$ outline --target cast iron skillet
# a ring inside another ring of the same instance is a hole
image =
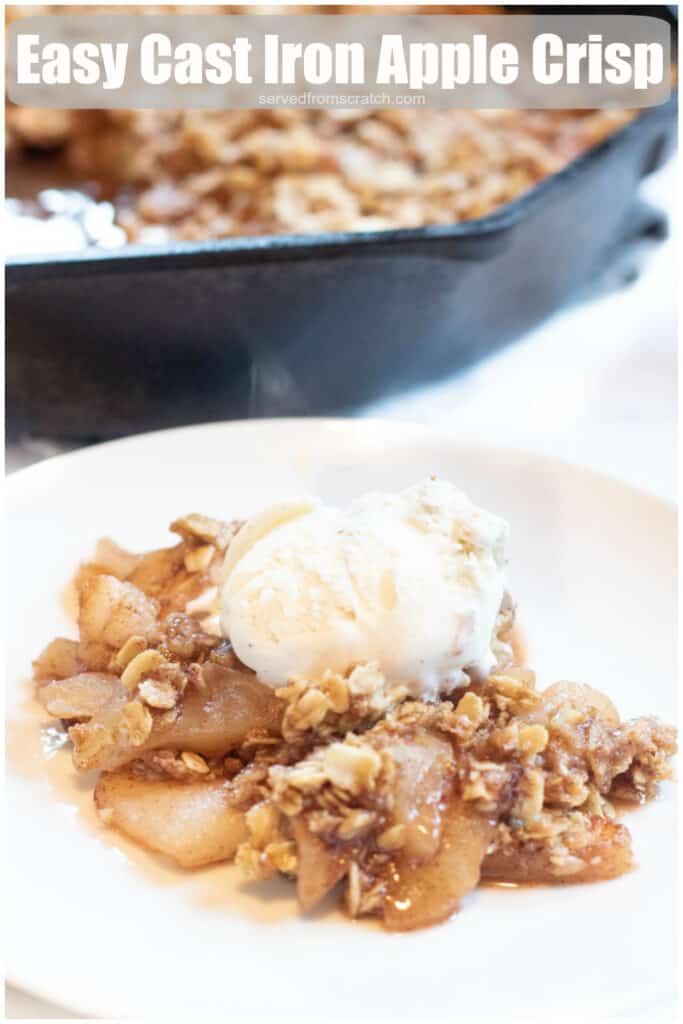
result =
[[[634,219],[639,181],[663,162],[675,144],[677,101],[675,95],[664,105],[651,109],[528,193],[484,219],[452,225],[379,232],[243,238],[51,257],[10,259],[7,269],[7,415],[9,436],[19,433],[83,440],[214,419],[266,415],[324,414],[346,410],[382,394],[434,379],[473,362],[532,327],[574,295],[602,267],[619,240],[640,230]],[[668,8],[611,8],[614,12],[655,13],[675,23]]]

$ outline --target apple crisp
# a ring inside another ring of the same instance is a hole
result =
[[[100,772],[94,795],[101,822],[188,869],[232,859],[249,879],[263,879],[278,873],[295,880],[300,907],[309,912],[341,883],[349,915],[380,917],[388,929],[416,929],[448,918],[481,879],[517,883],[579,883],[614,878],[632,867],[631,838],[614,805],[652,799],[661,780],[670,778],[676,731],[650,716],[623,722],[610,699],[588,685],[564,682],[539,690],[533,671],[517,663],[512,602],[506,594],[495,626],[495,666],[486,678],[473,677],[434,700],[413,699],[404,686],[390,684],[376,663],[357,664],[349,673],[327,671],[314,678],[292,677],[286,686],[267,687],[239,659],[218,626],[218,594],[225,555],[241,525],[190,514],[170,525],[179,538],[176,546],[136,556],[105,540],[77,575],[79,639],[54,639],[34,663],[36,694],[43,708],[68,728],[76,770]]]
[[[8,102],[5,113],[9,168],[25,154],[42,150],[58,155],[62,176],[114,203],[117,222],[130,242],[155,244],[170,240],[196,240],[246,236],[382,230],[454,223],[482,218],[526,192],[633,119],[633,110],[444,110],[395,108],[206,110],[101,110],[65,111],[20,107]],[[371,13],[390,9],[341,6],[286,9],[314,13]],[[27,14],[79,10],[57,7],[8,7],[9,21]],[[435,8],[430,13],[500,12],[501,7]],[[191,13],[245,13],[244,7],[224,6],[193,8]],[[125,10],[187,12],[182,6],[158,7],[147,5]],[[428,10],[408,7],[393,8],[397,14]]]
[[[39,147],[58,150],[74,181],[97,182],[99,197],[113,199],[117,224],[125,230],[129,241],[138,243],[276,234],[379,230],[454,223],[483,217],[532,188],[631,119],[630,111],[421,110],[395,109],[350,110],[122,111],[60,112],[9,107],[6,117],[13,151]]]

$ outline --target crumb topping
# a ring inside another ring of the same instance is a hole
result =
[[[194,602],[215,580],[236,525],[189,515],[172,524],[182,539],[175,547],[136,556],[108,543],[97,547],[99,560],[79,570],[79,641],[55,639],[34,663],[37,696],[46,710],[67,723],[76,769],[102,771],[95,793],[100,820],[188,867],[232,858],[250,879],[264,879],[278,872],[295,879],[301,907],[310,909],[341,881],[349,914],[381,916],[388,928],[419,927],[449,915],[478,880],[560,883],[613,878],[632,867],[630,832],[617,819],[617,807],[654,798],[661,781],[670,778],[676,730],[650,716],[623,722],[610,699],[590,686],[562,681],[540,691],[532,670],[513,663],[513,603],[505,596],[496,625],[497,668],[485,679],[475,679],[438,700],[410,700],[405,688],[392,686],[374,663],[357,665],[345,675],[327,671],[315,680],[295,677],[277,691],[264,686],[237,660],[229,642],[205,629],[205,609]]]

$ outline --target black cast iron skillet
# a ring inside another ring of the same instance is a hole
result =
[[[662,163],[675,144],[677,100],[675,96],[664,105],[644,111],[637,119],[517,200],[480,221],[396,231],[246,238],[169,245],[153,250],[130,246],[117,251],[10,260],[7,269],[7,412],[9,436],[23,432],[67,439],[88,439],[221,418],[333,413],[411,385],[432,380],[473,362],[532,327],[564,303],[598,272],[621,237],[633,234],[639,180]],[[644,8],[672,20],[669,8]],[[642,8],[609,8],[638,14]]]

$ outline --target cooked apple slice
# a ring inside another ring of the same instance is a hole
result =
[[[187,688],[175,712],[163,715],[154,714],[152,728],[146,740],[136,746],[132,744],[126,731],[117,731],[117,720],[121,707],[117,697],[113,706],[106,705],[87,723],[69,730],[74,746],[74,761],[77,767],[85,770],[98,769],[113,770],[149,751],[158,749],[189,750],[210,757],[225,755],[239,746],[250,731],[261,730],[268,735],[279,735],[283,707],[271,689],[260,683],[251,671],[226,668],[209,662],[203,669],[205,689]]]
[[[103,644],[119,650],[132,635],[147,636],[157,625],[158,604],[131,583],[119,581],[116,577],[102,574],[89,577],[79,590],[79,627],[81,640]]]
[[[231,805],[229,783],[223,780],[188,783],[146,778],[125,772],[104,773],[95,788],[95,803],[103,820],[147,848],[164,854],[184,868],[195,868],[231,858],[239,844],[246,839],[247,832],[243,812]]]
[[[296,818],[292,825],[293,836],[297,846],[298,867],[297,872],[297,895],[301,909],[305,912],[310,911],[323,900],[339,881],[347,874],[348,862],[341,854],[333,851],[310,831],[303,818]]]
[[[64,680],[86,672],[105,674],[114,653],[113,648],[101,643],[83,641],[79,642],[58,637],[48,645],[33,663],[34,679],[38,689],[53,680]]]
[[[142,560],[143,556],[128,551],[121,547],[107,536],[98,540],[92,562],[93,567],[99,568],[100,572],[112,575],[121,580],[128,579]]]
[[[279,735],[283,708],[282,702],[276,698],[272,689],[259,682],[254,673],[248,670],[226,668],[210,662],[204,666],[203,673],[206,690],[188,689],[184,695],[177,720],[164,725],[155,726],[146,749],[168,748],[173,749],[187,749],[209,756],[223,755],[236,748],[251,731],[260,730],[269,735]]]
[[[405,826],[403,851],[405,856],[415,861],[428,860],[433,856],[439,845],[441,817],[440,806],[451,785],[453,760],[452,748],[448,742],[424,731],[408,741],[392,744],[389,749],[397,768],[397,778],[394,796],[393,824]]]
[[[188,602],[196,598],[215,582],[217,566],[222,560],[219,555],[213,556],[207,547],[208,561],[203,570],[188,568],[187,557],[197,550],[190,543],[182,542],[172,547],[155,550],[142,555],[136,555],[119,548],[110,540],[99,541],[95,554],[94,560],[81,566],[75,580],[77,592],[85,590],[101,577],[116,578],[135,587],[149,598],[158,600],[162,616],[174,611],[184,611]]]
[[[120,707],[128,696],[118,676],[100,673],[80,673],[65,679],[55,679],[40,688],[38,692],[38,700],[52,716],[66,719],[88,719],[95,715],[104,707],[112,704],[114,699],[118,694]]]
[[[613,821],[595,816],[590,818],[586,844],[578,849],[572,849],[567,857],[558,857],[551,847],[538,845],[535,841],[520,842],[501,847],[486,857],[482,866],[482,877],[489,880],[522,884],[541,883],[547,884],[588,882],[605,880],[618,877],[632,868],[631,836],[625,827]]]
[[[398,859],[384,910],[384,924],[390,930],[410,930],[441,922],[459,909],[461,899],[479,882],[481,864],[495,830],[495,826],[466,807],[459,801],[452,801],[443,812],[440,843],[435,856],[425,863],[417,864],[403,853]]]
[[[83,665],[79,655],[79,642],[59,637],[50,642],[33,662],[34,678],[39,686],[52,679],[63,679],[77,674],[83,670]]]

